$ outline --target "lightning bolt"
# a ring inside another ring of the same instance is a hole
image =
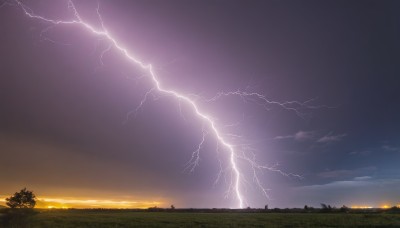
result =
[[[203,124],[202,131],[202,139],[185,168],[193,172],[200,160],[200,152],[207,135],[213,135],[217,142],[217,153],[221,149],[228,153],[231,179],[227,195],[232,191],[235,195],[239,208],[245,207],[245,200],[242,193],[242,183],[246,181],[238,166],[238,158],[248,162],[253,171],[253,180],[267,198],[268,197],[267,190],[263,186],[257,174],[259,170],[267,170],[277,172],[285,176],[301,177],[299,175],[283,172],[277,168],[277,164],[272,166],[263,165],[259,165],[256,161],[254,150],[248,145],[235,145],[228,142],[228,138],[241,137],[240,135],[233,135],[223,134],[213,118],[204,111],[200,109],[196,102],[190,95],[185,95],[177,91],[165,88],[161,84],[151,64],[144,63],[125,48],[107,31],[100,13],[100,8],[98,3],[96,10],[101,29],[100,29],[83,20],[75,6],[72,0],[67,0],[67,8],[72,11],[74,18],[71,20],[62,20],[52,19],[35,14],[29,7],[18,0],[7,0],[0,5],[0,7],[5,5],[18,6],[27,17],[49,24],[50,26],[40,33],[42,37],[50,29],[58,25],[63,25],[80,26],[100,38],[109,42],[109,46],[100,53],[100,62],[103,66],[103,58],[104,54],[114,48],[128,60],[133,64],[147,72],[148,77],[152,83],[152,88],[147,92],[137,108],[131,112],[127,114],[127,121],[130,115],[138,112],[149,96],[156,92],[163,95],[171,96],[178,100],[180,109],[181,103],[191,108],[192,111]],[[293,101],[280,102],[272,101],[262,94],[238,90],[231,92],[220,92],[214,97],[202,100],[208,102],[213,102],[225,96],[238,96],[245,102],[251,102],[260,105],[269,110],[271,105],[276,105],[282,108],[293,112],[304,119],[306,113],[304,109],[314,109],[323,107],[325,106],[315,106],[309,105],[314,99],[305,102]],[[216,181],[217,183],[224,171],[220,160],[219,159],[220,169]],[[44,39],[54,43],[57,42],[45,37]]]

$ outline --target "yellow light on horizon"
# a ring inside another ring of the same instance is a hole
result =
[[[68,209],[68,207],[64,206],[56,206],[50,205],[46,207],[48,208],[46,209]]]
[[[49,204],[55,208],[116,208],[120,209],[133,208],[145,208],[157,206],[161,205],[161,202],[153,201],[148,202],[146,201],[121,201],[115,200],[93,199],[74,199],[52,198],[40,198],[38,208],[40,208]]]
[[[37,199],[36,208],[53,209],[84,208],[102,208],[121,209],[138,208],[143,209],[156,206],[158,207],[164,203],[157,201],[135,201],[102,199],[93,199],[71,198],[60,198],[42,197]],[[5,202],[5,198],[1,197],[0,202]]]
[[[360,205],[355,205],[350,207],[353,209],[372,209],[373,207],[372,206]]]

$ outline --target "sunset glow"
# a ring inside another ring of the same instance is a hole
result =
[[[158,207],[164,203],[157,201],[136,201],[120,200],[98,199],[93,199],[71,198],[54,198],[48,197],[50,198],[38,198],[36,208],[58,209],[79,208],[104,208],[121,209],[125,209],[134,208],[143,209],[156,206]],[[5,205],[5,197],[0,197],[0,205]]]
[[[376,207],[368,205],[354,205],[350,207],[353,209],[370,209],[375,208],[388,209],[392,207],[391,204],[383,204],[385,205],[381,205]],[[395,206],[398,207],[400,206],[400,205]]]
[[[351,206],[352,209],[370,209],[374,207],[370,206],[362,205],[357,205],[355,206]]]

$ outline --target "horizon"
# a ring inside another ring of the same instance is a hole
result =
[[[103,198],[103,199],[84,198],[58,197],[37,197],[35,208],[42,209],[143,209],[156,208],[167,209],[174,205],[174,208],[179,209],[218,209],[247,209],[245,208],[231,208],[219,207],[207,208],[185,207],[181,207],[172,203],[167,202],[149,201],[138,201],[120,200]],[[400,208],[400,203],[389,203],[385,202],[378,205],[374,205],[366,203],[361,203],[349,205],[345,204],[340,205],[334,204],[326,204],[334,208],[340,208],[345,206],[351,209],[389,209],[393,207],[396,207]],[[301,209],[306,206],[314,208],[321,208],[322,202],[317,205],[306,204],[301,206],[284,207],[286,208],[297,209]],[[7,207],[5,203],[7,197],[0,195],[0,206],[4,206]],[[269,209],[284,209],[280,207],[271,207],[267,204]],[[265,207],[255,207],[247,206],[253,209],[265,209]]]

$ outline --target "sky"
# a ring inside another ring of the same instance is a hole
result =
[[[107,32],[140,61],[151,64],[163,88],[176,91],[194,101],[200,110],[212,118],[225,140],[235,147],[236,162],[240,173],[239,189],[246,207],[302,207],[306,205],[318,207],[322,203],[338,206],[379,206],[400,204],[400,122],[399,67],[400,55],[400,3],[396,1],[250,1],[118,0],[114,1],[73,1],[82,20],[101,30],[101,21],[96,12],[97,6]],[[30,17],[13,1],[1,1],[0,18],[0,196],[4,198],[25,187],[35,192],[43,206],[94,207],[158,207],[229,208],[238,207],[238,199],[232,186],[236,178],[230,163],[229,151],[221,145],[210,127],[199,119],[190,105],[164,93],[151,90],[154,86],[148,72],[130,61],[104,37],[96,35],[79,25],[55,25]],[[73,20],[75,16],[67,1],[49,1],[23,1],[36,15],[59,20]],[[257,163],[274,170],[256,170],[256,179],[249,162],[242,157],[253,158],[254,154]],[[275,103],[266,104],[257,96],[217,95],[237,91],[248,94],[256,93]],[[190,162],[203,139],[203,132],[207,133],[199,151],[200,160],[194,170]],[[282,106],[288,100],[302,103]],[[266,196],[258,183],[266,190]]]

